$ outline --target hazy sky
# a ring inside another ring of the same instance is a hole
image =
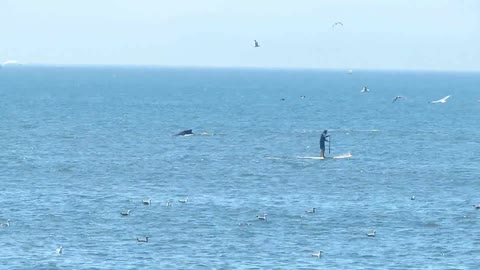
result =
[[[326,68],[357,69],[417,69],[480,70],[480,0],[269,0],[71,0],[0,0],[0,61],[15,60],[25,63],[50,64],[122,64],[176,66],[224,66]],[[344,23],[343,27],[331,27],[336,20]],[[253,48],[253,39],[259,40],[260,48]]]

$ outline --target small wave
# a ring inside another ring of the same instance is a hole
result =
[[[376,129],[330,129],[329,132],[379,132],[382,130]]]
[[[352,157],[351,153],[344,153],[346,154],[339,155],[332,157],[335,159],[350,158]]]

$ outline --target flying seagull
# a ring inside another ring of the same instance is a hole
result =
[[[343,26],[343,23],[341,22],[335,22],[332,26],[333,29],[335,26],[339,25]]]
[[[406,97],[400,96],[396,96],[393,101],[392,103],[396,102],[398,99],[404,98]]]
[[[450,95],[447,96],[441,99],[430,102],[432,103],[446,103],[447,99],[450,98]]]
[[[370,91],[366,86],[362,88],[361,92],[369,92]]]
[[[260,47],[260,46],[256,40],[254,40],[254,47]]]

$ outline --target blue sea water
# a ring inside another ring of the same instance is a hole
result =
[[[0,227],[0,269],[480,269],[480,212],[471,205],[480,203],[480,101],[480,73],[355,71],[350,75],[342,71],[300,70],[141,68],[125,67],[13,67],[0,69],[0,223],[10,219],[10,227]],[[318,137],[325,128],[331,133],[330,157],[350,153],[352,158],[318,160],[297,158],[319,155]],[[198,135],[185,137],[171,136],[184,129],[192,129]],[[428,103],[447,95],[453,95],[444,105]],[[138,243],[136,237],[150,236],[149,243]],[[268,213],[267,221],[258,221],[255,216]],[[377,237],[366,237],[369,230],[376,230]],[[324,252],[320,259],[310,255],[320,250]],[[408,97],[392,103],[396,94]],[[121,216],[119,212],[131,209],[130,216]],[[368,86],[370,93],[360,93],[362,86]],[[143,205],[142,200],[151,198],[152,205]],[[63,246],[63,254],[54,253],[58,246]],[[316,214],[305,214],[315,206]],[[187,197],[185,205],[177,201]]]

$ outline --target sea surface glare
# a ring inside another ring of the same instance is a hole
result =
[[[10,223],[0,227],[0,269],[480,269],[480,211],[472,206],[480,203],[480,73],[451,73],[355,71],[351,75],[344,71],[299,70],[72,67],[31,67],[25,66],[0,69],[0,223]],[[298,158],[319,155],[319,136],[327,128],[331,137],[329,157],[350,153],[352,158],[319,160]],[[193,129],[194,136],[172,136],[185,129]],[[451,94],[446,104],[429,103]],[[367,93],[359,92],[365,85],[371,90]],[[392,102],[398,94],[407,98]],[[321,258],[310,255],[323,250]],[[377,236],[367,237],[367,233],[374,230]],[[125,210],[131,210],[128,216],[120,215]],[[266,213],[267,220],[256,219]],[[150,198],[151,205],[141,203]],[[316,213],[305,213],[315,207]],[[149,242],[137,242],[147,237]]]

